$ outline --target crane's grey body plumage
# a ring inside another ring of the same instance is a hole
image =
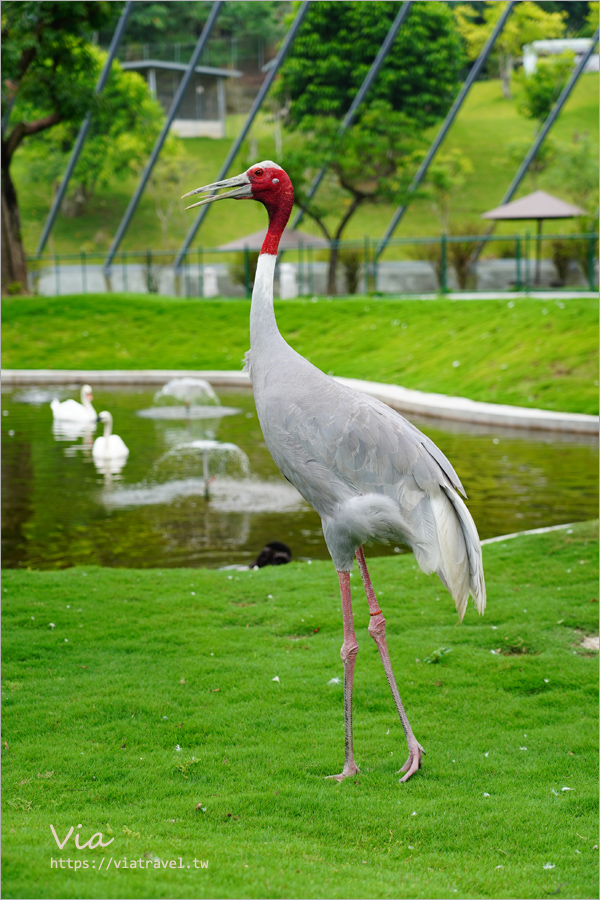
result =
[[[465,493],[453,466],[431,440],[398,413],[379,401],[341,385],[311,364],[288,345],[277,330],[264,302],[254,305],[251,314],[251,350],[247,355],[247,367],[251,377],[259,420],[268,449],[282,473],[321,516],[326,543],[338,572],[351,570],[356,549],[369,540],[403,542],[412,549],[420,566],[427,574],[435,571],[453,596],[461,619],[471,592],[480,613],[485,608],[485,591],[478,535],[470,515],[458,492]],[[260,256],[257,282],[272,285],[273,258]]]
[[[341,656],[344,666],[345,763],[341,773],[332,777],[339,781],[359,773],[353,754],[352,701],[354,669],[358,646],[353,621],[350,571],[357,558],[370,612],[369,634],[375,639],[407,742],[410,756],[401,770],[405,782],[419,769],[424,751],[412,732],[394,677],[385,636],[385,620],[368,573],[362,545],[372,540],[402,542],[411,547],[421,568],[427,573],[436,572],[455,600],[460,620],[464,614],[470,592],[480,613],[485,609],[485,590],[480,543],[474,523],[459,493],[465,493],[455,470],[438,447],[407,420],[380,401],[344,387],[312,365],[288,345],[278,330],[273,307],[273,284],[277,249],[293,205],[293,187],[287,173],[270,160],[251,167],[243,174],[190,192],[207,194],[221,188],[233,188],[225,194],[213,194],[193,206],[226,198],[260,200],[269,212],[269,228],[258,260],[250,314],[250,350],[246,356],[246,368],[250,373],[258,415],[265,441],[279,469],[321,516],[324,536],[339,577],[344,635]]]

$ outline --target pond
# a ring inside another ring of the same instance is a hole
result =
[[[2,392],[2,528],[3,566],[51,569],[83,564],[124,567],[213,567],[252,563],[263,546],[274,539],[288,543],[295,558],[328,558],[318,517],[277,470],[264,443],[250,392],[222,392],[187,410],[181,398],[172,397],[172,405],[164,407],[155,390],[100,388],[94,390],[94,408],[112,412],[115,430],[131,450],[124,466],[104,472],[94,464],[90,446],[103,427],[85,434],[56,432],[49,403],[52,398],[78,397],[77,389],[23,388]],[[469,495],[468,504],[482,538],[597,517],[598,442],[576,437],[511,432],[422,421],[412,420],[436,442],[453,463]],[[378,555],[400,552],[395,547],[378,546],[370,551]]]

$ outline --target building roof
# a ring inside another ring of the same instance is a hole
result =
[[[120,63],[124,70],[140,71],[148,69],[159,69],[184,72],[188,70],[188,65],[184,63],[171,62],[160,60],[133,60]],[[208,67],[209,66],[195,66],[195,73],[218,77],[231,77],[240,78],[243,73],[238,70]]]
[[[585,215],[585,211],[574,205],[570,204],[543,191],[539,190],[533,193],[482,214],[481,218],[498,220],[539,219],[549,219],[570,218]]]
[[[287,229],[283,233],[279,246],[280,250],[298,249],[299,245],[320,249],[329,247],[329,243],[322,238],[313,236],[297,230]],[[260,251],[268,229],[264,228],[259,231],[232,241],[222,245],[217,249],[222,250],[242,251],[247,247],[250,251]]]

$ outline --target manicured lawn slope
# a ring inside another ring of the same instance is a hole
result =
[[[598,311],[596,301],[568,299],[552,301],[516,297],[508,301],[425,301],[360,298],[348,300],[288,301],[275,304],[280,330],[293,347],[322,369],[332,374],[400,384],[410,388],[464,396],[477,400],[584,413],[598,412]],[[249,344],[248,301],[200,301],[129,295],[106,294],[51,298],[6,299],[3,304],[3,364],[4,368],[131,369],[238,369]]]
[[[580,647],[583,635],[597,632],[597,527],[592,523],[484,547],[489,609],[480,619],[470,606],[460,627],[450,599],[437,580],[417,571],[412,556],[372,560],[372,577],[387,619],[390,652],[411,722],[427,753],[422,771],[403,786],[395,773],[406,757],[406,746],[374,644],[367,635],[368,609],[355,572],[355,620],[360,648],[355,679],[355,751],[363,774],[340,785],[323,777],[342,767],[343,717],[340,651],[342,631],[336,576],[330,563],[297,564],[257,571],[75,569],[58,573],[11,571],[4,572],[3,897],[475,897],[594,897],[597,887],[597,655]],[[114,841],[107,849],[75,850],[72,838],[61,852],[52,837],[50,823],[61,838],[80,824],[84,842],[96,831]],[[183,869],[107,869],[108,859],[183,861]],[[50,869],[50,858],[88,861],[88,870]],[[452,648],[436,665],[424,661],[440,647]],[[194,857],[210,861],[207,870],[186,869]]]

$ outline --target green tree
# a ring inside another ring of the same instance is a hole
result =
[[[584,209],[591,218],[597,218],[598,212],[598,191],[599,171],[597,147],[595,147],[588,132],[580,133],[574,133],[571,142],[560,147],[551,170],[547,174],[552,176],[553,180],[560,183],[566,199]]]
[[[557,56],[538,58],[535,72],[528,75],[522,74],[519,79],[522,92],[517,105],[518,111],[527,118],[534,120],[540,128],[546,119],[559,96],[571,73],[574,63],[574,53],[567,52]]]
[[[585,24],[582,29],[582,36],[592,36],[597,28],[599,27],[599,12],[600,2],[589,2],[589,9],[585,20]]]
[[[537,190],[540,177],[549,167],[555,159],[558,147],[551,137],[546,136],[531,162],[527,171],[527,176],[531,182],[533,189]],[[526,138],[519,138],[508,143],[506,147],[506,156],[517,170],[531,148],[532,141]]]
[[[84,2],[39,2],[7,0],[2,7],[3,70],[2,93],[2,147],[1,160],[2,182],[2,287],[25,288],[27,275],[17,195],[10,174],[10,166],[15,154],[25,140],[65,121],[79,121],[94,104],[95,60],[90,39],[94,31],[105,26],[119,14],[122,4],[91,0]],[[36,109],[36,118],[21,116],[19,110]]]
[[[294,184],[296,204],[316,222],[330,246],[327,293],[336,294],[336,273],[340,241],[349,222],[357,210],[364,205],[386,202],[398,203],[404,201],[414,162],[414,152],[418,141],[411,121],[382,101],[376,101],[370,105],[361,118],[339,139],[337,120],[326,117],[315,119],[305,133],[302,145],[284,156],[283,163]],[[327,175],[314,200],[308,202],[308,189],[315,175],[323,167],[327,167]]]
[[[426,179],[427,191],[433,202],[434,210],[440,220],[442,233],[448,234],[450,227],[450,210],[453,203],[462,191],[467,180],[467,176],[473,172],[472,161],[457,148],[443,153],[439,154],[428,168]]]
[[[114,179],[123,179],[133,172],[137,173],[150,152],[164,120],[164,112],[157,100],[152,97],[144,79],[137,73],[124,71],[118,62],[114,60],[109,78],[95,108],[90,128],[80,156],[72,176],[68,193],[63,203],[63,213],[72,216],[81,215],[94,193]],[[32,161],[31,180],[52,185],[63,174],[81,123],[74,120],[64,120],[48,131],[42,133],[39,140],[24,147],[24,151]],[[107,55],[94,46],[90,52],[94,60],[94,72],[99,73]],[[34,118],[41,112],[30,106],[28,118]]]
[[[289,123],[292,127],[301,126],[305,117],[324,116],[341,118],[349,108],[398,12],[398,4],[394,2],[365,3],[352,0],[342,3],[325,1],[313,4],[283,66],[277,89],[283,101],[291,100]],[[440,2],[416,2],[412,7],[408,18],[398,33],[391,49],[369,93],[367,103],[381,99],[421,128],[430,126],[446,113],[456,93],[464,58],[459,38],[448,5]]]
[[[515,59],[520,57],[523,45],[542,38],[556,38],[564,35],[566,15],[565,11],[547,12],[538,4],[529,0],[525,0],[516,4],[494,46],[493,56],[497,59],[504,98],[511,99],[511,83]],[[479,54],[502,12],[505,4],[492,1],[486,3],[482,14],[483,22],[479,21],[479,13],[472,6],[465,4],[456,4],[455,15],[459,30],[465,41],[469,57],[474,60]]]
[[[204,24],[208,18],[212,4],[187,0],[169,0],[169,2],[135,2],[127,29],[127,40],[131,42],[151,43],[195,41],[200,35]],[[242,0],[229,0],[224,5],[215,24],[214,34],[250,35],[263,37],[267,43],[276,40],[286,32],[281,23],[291,4],[277,0],[254,0],[250,2]],[[111,37],[110,31],[106,30],[100,33],[100,41],[108,43]]]
[[[169,225],[173,216],[177,211],[181,216],[184,230],[189,224],[184,209],[179,199],[186,190],[187,180],[187,168],[188,158],[183,149],[181,139],[174,136],[169,135],[149,179],[146,190],[153,200],[157,217],[161,226],[163,249],[169,249]]]
[[[338,244],[356,210],[368,203],[403,202],[415,163],[415,152],[423,143],[422,132],[445,115],[456,93],[464,57],[452,15],[446,4],[437,2],[415,3],[396,39],[351,128],[340,138],[338,133],[339,123],[360,87],[399,9],[395,2],[362,3],[352,0],[343,3],[321,2],[312,5],[282,71],[277,90],[281,102],[289,106],[288,123],[294,135],[288,141],[296,150],[287,152],[283,162],[293,178],[297,204],[314,220],[331,245],[327,291],[334,294]],[[325,165],[328,173],[314,201],[308,202],[307,192],[313,176]]]

